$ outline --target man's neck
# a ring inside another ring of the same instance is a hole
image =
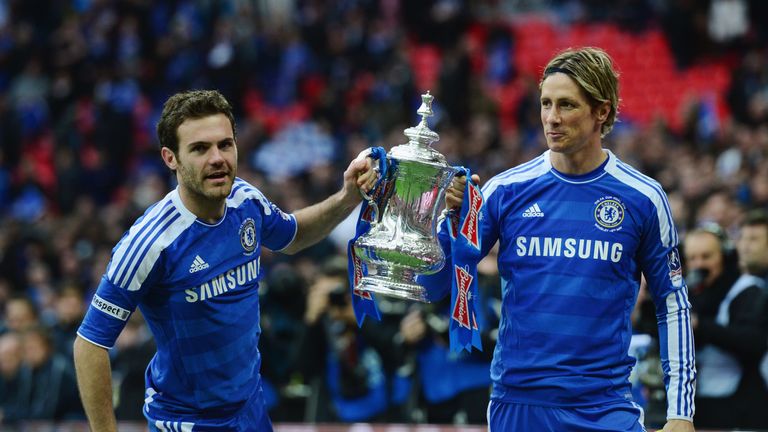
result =
[[[607,153],[600,147],[595,147],[583,151],[570,154],[551,152],[550,160],[554,169],[562,173],[572,175],[579,175],[588,173],[599,167],[608,157]]]
[[[218,222],[224,215],[226,203],[226,199],[218,200],[211,200],[201,195],[189,192],[186,188],[179,187],[179,195],[182,202],[187,209],[203,222],[211,224]]]

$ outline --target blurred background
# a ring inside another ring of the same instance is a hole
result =
[[[436,97],[430,125],[442,138],[433,146],[455,165],[469,166],[483,181],[546,150],[539,117],[538,80],[547,60],[560,49],[590,45],[603,47],[614,59],[621,78],[619,122],[604,144],[622,159],[658,180],[667,191],[680,237],[704,223],[717,224],[724,240],[737,239],[745,213],[768,208],[768,5],[760,0],[474,0],[176,0],[0,0],[0,419],[3,428],[14,428],[26,421],[82,422],[70,351],[75,332],[118,239],[143,211],[175,186],[175,179],[161,162],[154,130],[165,98],[180,90],[214,87],[235,106],[240,176],[255,185],[283,209],[290,212],[325,198],[339,188],[344,168],[364,147],[404,144],[403,130],[416,124],[420,95],[428,90]],[[492,255],[480,265],[485,352],[460,356],[448,354],[446,304],[421,305],[381,299],[382,320],[356,328],[348,304],[345,247],[355,228],[350,219],[319,245],[293,257],[263,252],[262,369],[272,420],[278,424],[365,422],[458,425],[484,424],[489,382],[488,371],[500,308],[498,275]],[[143,370],[154,352],[152,337],[136,312],[112,351],[117,418],[142,426]],[[653,326],[643,319],[641,295],[633,353],[641,360],[632,376],[638,402],[645,407],[649,429],[661,426],[664,415]],[[746,341],[758,355],[766,340]]]

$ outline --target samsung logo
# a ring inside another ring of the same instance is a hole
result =
[[[258,278],[260,267],[260,258],[257,258],[219,275],[213,279],[199,286],[185,290],[185,301],[192,303],[207,300],[243,286],[249,285]]]
[[[554,257],[558,257],[599,260],[602,261],[609,261],[617,263],[621,260],[623,249],[622,243],[599,240],[552,237],[534,237],[518,236],[516,239],[516,252],[518,256]]]

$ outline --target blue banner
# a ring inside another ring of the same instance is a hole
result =
[[[367,233],[371,226],[371,222],[378,218],[386,187],[388,164],[385,150],[381,147],[372,147],[370,156],[378,165],[379,177],[369,195],[373,201],[373,205],[367,200],[363,200],[357,223],[355,236],[348,243],[348,274],[352,299],[352,303],[358,325],[362,326],[365,316],[370,316],[380,321],[380,315],[373,294],[356,288],[362,278],[368,274],[367,266],[355,253],[353,245],[359,237]]]
[[[473,347],[482,350],[479,328],[476,317],[476,303],[478,299],[477,265],[481,257],[481,239],[479,233],[479,221],[484,201],[480,188],[472,181],[470,169],[460,168],[467,180],[462,206],[458,214],[453,210],[448,213],[448,224],[450,233],[452,254],[451,271],[452,286],[451,293],[451,310],[449,331],[450,347],[452,352],[459,352],[465,349],[470,353]]]

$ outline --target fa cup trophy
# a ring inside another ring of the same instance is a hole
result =
[[[392,148],[386,157],[387,167],[386,174],[381,183],[383,196],[375,202],[371,197],[365,196],[371,206],[377,209],[373,217],[370,230],[356,240],[353,247],[356,255],[368,266],[368,275],[361,278],[355,289],[417,301],[428,302],[426,290],[416,283],[416,276],[431,274],[440,270],[445,262],[445,256],[437,240],[436,233],[437,212],[443,202],[445,191],[458,170],[448,165],[444,156],[429,146],[440,138],[427,124],[427,117],[434,115],[431,106],[434,97],[428,93],[422,96],[422,103],[417,112],[422,117],[419,125],[403,130],[409,142]]]

